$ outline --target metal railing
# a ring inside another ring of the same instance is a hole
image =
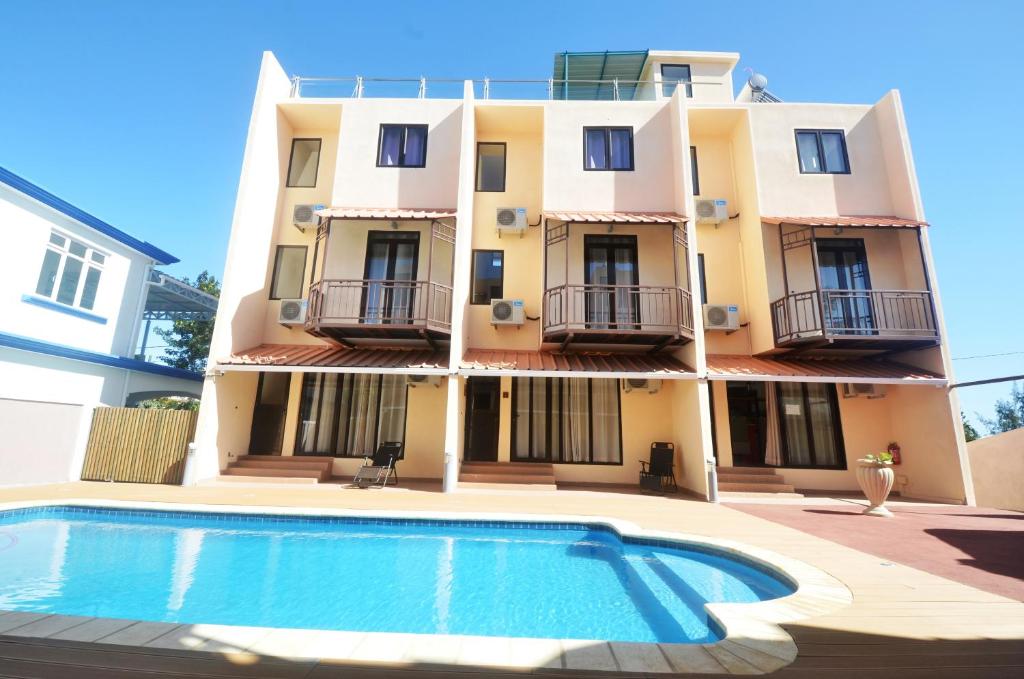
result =
[[[691,87],[720,86],[722,81],[664,81],[659,79],[639,80],[608,79],[592,80],[520,79],[495,79],[486,78],[472,80],[475,96],[484,99],[518,99],[638,101],[656,100],[660,91],[663,97],[671,96],[671,88],[678,85]],[[352,77],[311,77],[293,76],[291,80],[291,97],[314,96],[342,98],[392,97],[397,98],[427,98],[428,94],[435,98],[462,98],[465,79],[443,78],[388,78],[356,76]]]
[[[693,324],[691,296],[689,292],[678,287],[581,284],[568,284],[550,288],[545,291],[543,306],[543,329],[545,333],[569,331],[682,335],[693,337]]]
[[[306,327],[398,326],[423,328],[451,332],[452,287],[431,281],[340,279],[324,279],[310,286]]]
[[[771,310],[775,341],[779,344],[816,337],[831,339],[839,338],[890,339],[938,339],[939,335],[935,319],[931,293],[927,291],[905,290],[856,290],[842,289],[792,293],[772,303]]]

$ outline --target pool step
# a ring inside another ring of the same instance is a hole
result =
[[[221,477],[246,477],[251,478],[301,480],[314,483],[330,481],[332,473],[332,459],[300,456],[256,455],[240,455],[222,472]]]
[[[461,467],[459,478],[460,483],[497,484],[507,484],[534,488],[555,489],[555,481],[553,465],[542,463],[533,463],[511,462],[507,463],[491,462],[464,462]]]
[[[719,467],[717,471],[718,481],[718,491],[723,492],[756,493],[794,493],[794,486],[786,484],[784,478],[778,474],[776,468],[766,467]]]

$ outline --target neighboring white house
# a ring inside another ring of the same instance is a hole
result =
[[[168,320],[185,313],[193,318],[211,318],[216,308],[216,299],[153,270],[156,265],[180,261],[159,248],[134,238],[0,167],[0,224],[5,230],[4,263],[0,270],[0,486],[59,482],[79,479],[93,409],[98,406],[119,406],[159,394],[200,395],[202,375],[134,358],[143,319]]]

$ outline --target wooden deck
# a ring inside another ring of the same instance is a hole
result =
[[[57,486],[0,490],[0,500],[97,498],[217,504],[331,507],[361,509],[464,511],[476,515],[500,511],[612,516],[631,521],[644,527],[730,539],[769,549],[814,565],[843,581],[853,591],[854,603],[838,613],[784,625],[800,648],[796,662],[769,676],[791,679],[810,679],[818,677],[928,679],[967,677],[974,679],[1024,676],[1024,604],[875,556],[730,508],[686,499],[584,490],[502,492],[473,491],[444,496],[435,484],[376,491],[347,490],[331,485],[303,487],[223,485],[188,488],[98,483],[76,483]],[[118,678],[125,677],[304,677],[312,679],[341,676],[408,677],[411,671],[435,672],[435,677],[465,673],[473,678],[511,674],[462,666],[404,664],[400,658],[382,658],[383,664],[347,665],[259,656],[246,652],[244,642],[235,649],[184,651],[113,646],[69,640],[19,638],[17,628],[0,634],[0,677]],[[565,676],[594,676],[590,673],[566,668],[539,670]],[[617,672],[617,658],[606,669]]]

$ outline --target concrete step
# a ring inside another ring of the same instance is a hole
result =
[[[493,491],[510,490],[514,491],[518,490],[523,491],[552,491],[557,490],[557,486],[553,483],[514,483],[504,482],[496,483],[474,482],[465,482],[460,479],[459,486],[459,490],[470,490]]]
[[[555,480],[553,474],[545,475],[531,474],[533,475],[472,473],[460,473],[459,478],[459,482],[482,483],[532,484],[543,484],[554,485]]]
[[[245,459],[232,464],[231,467],[239,469],[250,468],[273,469],[293,470],[297,469],[316,470],[320,471],[332,469],[332,464],[331,460],[319,461],[315,460],[307,462],[286,462],[274,459]]]
[[[256,462],[265,462],[270,461],[285,464],[320,464],[329,466],[332,462],[333,458],[312,456],[288,455],[238,455],[233,462],[239,463],[255,461]]]
[[[730,473],[749,475],[776,475],[778,470],[773,467],[723,467],[719,466],[717,469],[719,475],[724,474],[732,474]]]
[[[718,485],[719,492],[743,492],[766,493],[793,493],[795,488],[791,485],[783,483],[746,483],[724,482],[720,481]]]
[[[727,502],[731,499],[772,499],[776,498],[785,499],[801,499],[805,495],[795,492],[724,492],[720,491],[719,496],[720,501]]]
[[[295,469],[253,468],[232,466],[222,471],[222,476],[243,476],[277,478],[307,478],[315,481],[325,481],[329,479],[329,471],[311,469]]]
[[[553,465],[546,463],[512,462],[463,462],[460,467],[464,471],[469,471],[481,473],[502,473],[506,472],[525,473],[553,473]]]
[[[243,483],[303,485],[318,484],[320,479],[316,478],[294,477],[295,476],[286,477],[276,477],[256,476],[237,474],[228,474],[225,472],[214,480],[207,483],[202,483],[202,485],[209,485],[223,482],[236,483]]]
[[[784,483],[783,477],[776,474],[752,474],[730,473],[719,473],[718,478],[719,482],[757,483]]]

